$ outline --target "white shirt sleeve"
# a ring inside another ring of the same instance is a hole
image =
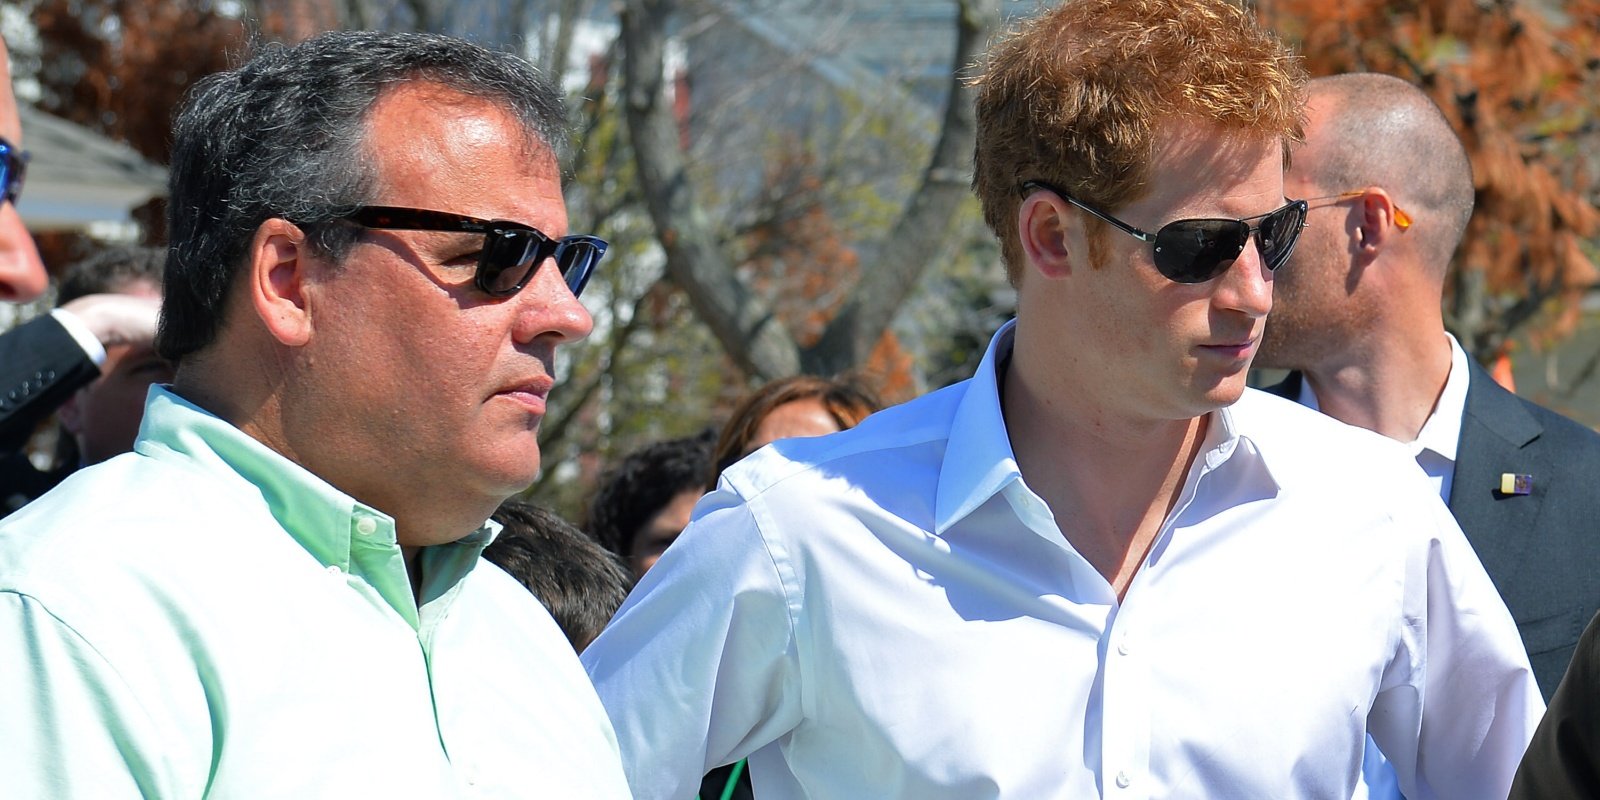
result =
[[[1395,659],[1388,668],[1368,721],[1371,736],[1392,762],[1405,796],[1414,800],[1437,798],[1504,798],[1544,707],[1515,624],[1464,535],[1441,503],[1428,503],[1415,520],[1397,520],[1404,524],[1431,525],[1436,532],[1424,549],[1412,548],[1404,598],[1406,620]]]
[[[737,760],[788,733],[801,719],[800,665],[795,622],[799,601],[788,593],[750,507],[724,485],[698,504],[693,522],[641,582],[601,636],[583,652],[582,659],[615,726],[628,780],[637,800],[676,800],[694,795],[702,776],[711,769]]]
[[[51,310],[51,315],[72,337],[96,366],[102,366],[107,356],[106,350],[103,345],[85,323],[72,313],[60,308]]]

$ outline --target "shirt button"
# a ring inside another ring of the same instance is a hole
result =
[[[343,570],[337,565],[330,565],[325,569],[329,575],[336,577],[342,576]]]
[[[1130,647],[1128,640],[1126,636],[1121,636],[1117,648],[1118,653],[1125,656],[1129,654],[1131,648]]]
[[[361,517],[356,521],[355,526],[356,532],[363,536],[371,536],[377,531],[377,524],[375,520],[369,517]]]
[[[1131,779],[1126,772],[1120,772],[1116,775],[1115,782],[1119,788],[1128,788],[1131,783]]]

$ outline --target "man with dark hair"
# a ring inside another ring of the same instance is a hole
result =
[[[154,299],[109,295],[84,296],[0,335],[0,453],[17,454],[38,423],[49,416],[69,395],[99,375],[107,348],[149,342],[155,332],[158,304]],[[22,148],[21,125],[11,85],[8,50],[0,40],[0,301],[19,303],[35,299],[45,291],[48,279],[36,248],[15,207],[23,187],[27,155]],[[0,502],[20,487],[0,477]]]
[[[783,441],[735,464],[583,658],[614,721],[637,798],[680,798],[706,768],[746,756],[761,798],[1050,798],[1353,797],[1368,732],[1392,755],[1409,798],[1503,798],[1542,705],[1512,620],[1444,507],[1399,445],[1244,386],[1270,304],[1274,272],[1293,250],[1307,206],[1284,195],[1284,148],[1299,137],[1304,77],[1291,54],[1231,0],[1065,0],[995,44],[977,77],[975,190],[1017,290],[1017,318],[997,332],[974,378],[876,414],[837,435]]]
[[[43,470],[35,468],[27,453],[19,449],[8,452],[0,462],[0,514],[11,512],[47,491],[82,466],[97,463],[132,449],[150,384],[169,382],[172,377],[172,365],[153,351],[154,317],[150,318],[145,336],[135,341],[114,342],[104,346],[104,355],[95,378],[66,397],[56,410],[61,429],[53,466]],[[165,250],[138,246],[110,246],[69,266],[62,276],[56,296],[58,308],[84,298],[106,295],[119,295],[156,304],[160,299]]]
[[[491,517],[503,527],[500,533],[484,551],[482,556],[508,573],[531,592],[545,606],[577,652],[581,652],[598,635],[625,598],[632,582],[619,559],[555,512],[543,506],[508,500]]]
[[[136,450],[85,470],[0,524],[0,649],[10,657],[0,676],[0,773],[16,796],[505,797],[626,797],[613,732],[567,641],[541,605],[499,569],[477,568],[496,527],[488,518],[501,501],[529,483],[541,465],[537,436],[559,346],[584,338],[593,324],[576,296],[605,247],[593,237],[567,235],[557,152],[565,136],[562,96],[523,60],[443,36],[338,31],[289,47],[269,46],[241,67],[201,80],[175,121],[169,212],[172,237],[158,350],[178,363],[172,386],[152,388]]]
[[[601,545],[627,563],[635,580],[642,578],[684,529],[695,504],[704,493],[707,479],[711,472],[711,448],[716,438],[716,430],[709,428],[695,435],[652,443],[630,453],[602,478],[600,486],[590,504],[588,529]]]

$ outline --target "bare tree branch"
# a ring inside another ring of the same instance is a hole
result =
[[[562,393],[570,398],[564,402],[564,413],[552,420],[547,416],[541,426],[540,435],[543,449],[549,452],[559,452],[572,425],[585,410],[610,373],[611,366],[617,363],[632,337],[639,330],[645,317],[644,308],[654,292],[655,283],[635,298],[628,320],[610,339],[602,367],[594,370],[582,386],[565,388]],[[536,494],[547,485],[554,470],[542,470],[535,482],[521,494],[526,497]]]
[[[796,373],[800,362],[794,338],[770,309],[739,280],[732,263],[723,252],[690,187],[675,122],[665,101],[663,65],[667,22],[671,7],[665,0],[629,0],[621,15],[626,120],[644,200],[666,256],[666,272],[687,294],[694,309],[741,369],[768,379]]]
[[[880,250],[885,256],[863,275],[859,285],[829,324],[817,343],[802,353],[802,368],[809,373],[836,374],[860,365],[912,292],[921,274],[945,246],[952,222],[969,191],[971,157],[975,142],[975,109],[970,93],[963,86],[962,72],[975,61],[999,25],[1000,14],[997,0],[960,0],[958,31],[945,115],[938,142],[917,189]]]

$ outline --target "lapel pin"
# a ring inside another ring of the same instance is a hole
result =
[[[1503,473],[1500,477],[1499,492],[1503,495],[1513,496],[1518,495],[1530,495],[1532,491],[1532,476],[1528,474]]]

